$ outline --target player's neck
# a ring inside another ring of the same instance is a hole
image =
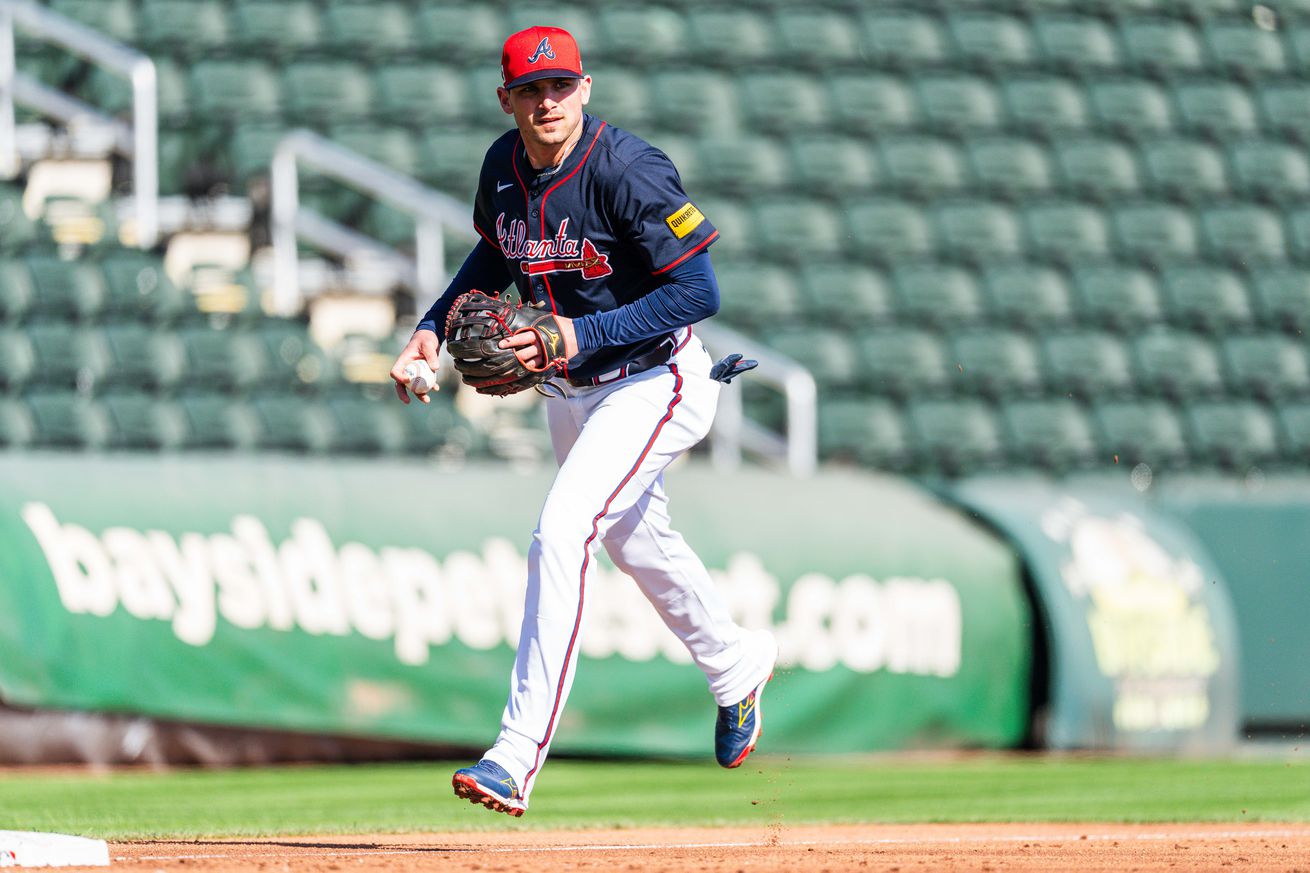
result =
[[[582,137],[584,124],[581,119],[576,128],[566,141],[557,145],[544,145],[533,143],[526,137],[522,137],[526,155],[531,166],[538,171],[558,166],[565,160]]]

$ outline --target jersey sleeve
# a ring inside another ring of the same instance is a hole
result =
[[[660,151],[653,150],[642,155],[627,166],[616,183],[614,202],[614,223],[619,235],[641,252],[651,273],[663,275],[707,247],[719,233],[685,192],[672,161]]]

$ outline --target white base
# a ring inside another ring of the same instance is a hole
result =
[[[58,834],[32,832],[0,831],[0,867],[109,866],[108,846],[105,841]]]

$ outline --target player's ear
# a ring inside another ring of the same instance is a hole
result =
[[[513,110],[510,101],[510,96],[508,90],[503,87],[497,87],[497,93],[498,99],[502,109],[506,114],[513,114]]]
[[[579,87],[581,102],[584,106],[588,104],[590,96],[592,81],[591,76],[584,76],[579,83]]]

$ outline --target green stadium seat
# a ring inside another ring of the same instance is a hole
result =
[[[185,353],[178,337],[170,332],[153,329],[141,323],[124,323],[105,326],[100,332],[107,357],[107,365],[101,381],[106,386],[153,391],[167,391],[177,386],[185,372],[186,360]]]
[[[273,155],[279,142],[286,136],[289,130],[280,123],[258,122],[245,123],[238,121],[231,129],[228,147],[222,156],[226,162],[225,171],[237,190],[243,190],[252,179],[269,176]]]
[[[756,244],[772,258],[795,261],[840,255],[844,247],[844,233],[839,214],[815,200],[779,197],[757,200],[752,210],[754,231],[757,236]]]
[[[1250,327],[1253,318],[1243,282],[1236,273],[1222,268],[1189,265],[1169,267],[1161,271],[1161,283],[1170,320],[1187,327],[1213,332]]]
[[[1310,270],[1289,266],[1256,267],[1250,271],[1251,290],[1256,311],[1262,324],[1302,334],[1310,330]]]
[[[1096,139],[1069,139],[1056,141],[1053,146],[1056,163],[1060,169],[1064,187],[1076,193],[1089,195],[1098,199],[1111,199],[1140,191],[1140,185],[1135,159],[1131,150],[1115,140],[1100,138]]]
[[[406,429],[405,453],[417,455],[429,455],[453,445],[465,454],[477,451],[480,436],[455,410],[451,404],[440,405],[436,403],[427,405],[412,403],[399,409],[400,417]]]
[[[1089,418],[1080,405],[1070,399],[1034,400],[1021,399],[1004,402],[1001,407],[1000,416],[1005,448],[1010,463],[1017,467],[1030,468],[1035,466],[1059,472],[1086,466],[1095,458],[1097,451]]]
[[[1086,397],[1104,397],[1131,394],[1133,385],[1132,368],[1127,348],[1112,334],[1093,330],[1074,330],[1050,334],[1042,338],[1041,346],[1046,384],[1052,394]]]
[[[677,69],[669,72],[655,72],[651,78],[650,93],[653,116],[659,118],[661,127],[671,132],[705,134],[722,131],[735,132],[739,112],[737,90],[725,74],[702,70]]]
[[[804,327],[798,326],[775,331],[767,339],[768,344],[774,349],[808,368],[819,382],[820,391],[835,389],[839,390],[852,388],[860,376],[859,358],[851,335],[843,330],[825,327]]]
[[[1265,407],[1253,401],[1199,401],[1186,405],[1184,416],[1190,438],[1189,443],[1197,459],[1228,469],[1243,470],[1250,466],[1269,462],[1278,456],[1278,439],[1273,417]]]
[[[135,393],[114,393],[101,398],[109,427],[105,446],[112,449],[166,451],[179,448],[185,443],[188,431],[186,417],[175,402],[168,400],[159,400],[147,394]]]
[[[1310,257],[1310,207],[1304,206],[1298,206],[1287,211],[1284,216],[1287,226],[1287,231],[1289,246],[1298,260],[1304,260]]]
[[[863,367],[862,376],[864,387],[871,393],[901,397],[938,393],[946,389],[953,381],[942,345],[933,333],[923,330],[902,327],[870,329],[858,332],[855,340]]]
[[[1154,192],[1185,200],[1211,200],[1228,192],[1228,185],[1224,162],[1220,152],[1212,146],[1198,141],[1172,138],[1145,143],[1139,147],[1148,187]]]
[[[1087,86],[1091,105],[1100,123],[1110,129],[1135,138],[1159,135],[1173,129],[1172,113],[1168,96],[1158,85],[1147,81],[1125,78],[1109,78],[1092,82]]]
[[[331,451],[335,453],[386,455],[404,453],[407,442],[407,424],[403,408],[398,405],[358,396],[335,396],[327,399],[325,406],[330,423]]]
[[[1310,71],[1310,30],[1303,15],[1301,20],[1283,28],[1284,37],[1287,45],[1287,60],[1289,67],[1298,72]]]
[[[951,56],[985,68],[1023,65],[1030,62],[1034,54],[1032,38],[1023,19],[1001,13],[982,11],[948,12],[945,18],[946,28],[955,49]]]
[[[824,402],[818,409],[818,433],[820,453],[827,462],[855,462],[872,468],[896,471],[904,468],[909,458],[909,443],[902,420],[893,403],[881,398],[861,399],[835,399]]]
[[[1108,233],[1104,216],[1098,209],[1088,204],[1074,201],[1036,202],[1023,208],[1023,219],[1029,242],[1029,248],[1036,254],[1059,260],[1076,260],[1104,256],[1109,252]]]
[[[261,349],[260,357],[264,363],[259,382],[260,389],[303,392],[316,390],[326,384],[329,375],[327,359],[324,353],[313,341],[308,333],[307,325],[293,319],[266,317],[255,323],[251,336]]]
[[[231,391],[247,389],[255,385],[263,374],[267,365],[261,347],[252,336],[235,329],[218,329],[207,327],[186,327],[178,332],[186,357],[186,372],[202,378],[215,389]]]
[[[0,252],[17,252],[38,238],[38,229],[36,223],[30,220],[23,211],[21,192],[16,188],[0,184]]]
[[[935,206],[932,211],[941,251],[945,254],[964,259],[976,259],[984,257],[1008,257],[1018,255],[1022,246],[1020,225],[1011,210],[1002,204],[989,201],[944,201]]]
[[[901,10],[876,8],[861,15],[861,24],[865,54],[875,64],[907,67],[913,69],[942,62],[948,58],[946,40],[937,21],[929,14]]]
[[[673,163],[683,184],[684,189],[695,194],[701,193],[705,186],[705,180],[699,164],[699,137],[661,132],[651,137],[650,142],[662,151]]]
[[[708,5],[691,8],[687,13],[688,56],[714,63],[731,70],[739,70],[744,67],[776,64],[778,57],[778,47],[766,17],[752,9]],[[732,39],[723,38],[731,33]]]
[[[1131,401],[1107,401],[1093,405],[1093,416],[1101,452],[1105,460],[1130,468],[1143,462],[1151,467],[1164,468],[1176,467],[1184,463],[1188,457],[1187,443],[1179,417],[1169,403],[1157,400],[1135,400]]]
[[[1002,113],[1000,100],[991,84],[985,79],[976,76],[943,73],[920,75],[915,82],[914,89],[921,117],[929,126],[954,131],[973,129],[989,129],[998,126]]]
[[[1230,390],[1237,395],[1253,395],[1271,401],[1290,397],[1303,396],[1310,391],[1310,376],[1304,344],[1280,334],[1257,334],[1225,337],[1221,342],[1220,352]]]
[[[860,63],[862,59],[860,35],[848,16],[829,10],[809,8],[784,8],[775,12],[774,21],[780,49],[790,64],[810,67],[821,71],[835,65]]]
[[[587,108],[588,112],[625,129],[647,130],[651,126],[651,109],[647,83],[650,77],[643,72],[627,70],[607,70],[598,82],[593,82],[590,99]],[[687,179],[682,163],[674,159],[686,183]]]
[[[416,222],[413,216],[382,201],[372,201],[367,206],[364,215],[359,224],[360,229],[367,234],[394,248],[405,249],[413,249],[416,231]]]
[[[1310,193],[1310,165],[1303,150],[1280,142],[1266,141],[1235,142],[1228,150],[1229,162],[1233,169],[1234,188],[1241,193],[1277,202],[1305,199]]]
[[[1000,323],[1038,328],[1067,322],[1071,314],[1070,292],[1062,275],[1052,268],[1026,262],[990,263],[981,272],[987,310]]]
[[[282,97],[286,115],[297,123],[314,124],[340,123],[365,119],[370,115],[373,101],[371,82],[367,70],[360,64],[346,61],[308,60],[291,62],[283,70],[281,79]]]
[[[894,265],[891,274],[898,316],[933,325],[957,324],[977,320],[981,312],[980,294],[973,276],[968,270],[934,262],[905,262]]]
[[[1154,279],[1151,274],[1142,269],[1119,263],[1088,263],[1071,265],[1070,274],[1075,292],[1075,307],[1078,320],[1083,323],[1101,325],[1123,332],[1135,330],[1159,320],[1162,315],[1160,296]]]
[[[1257,82],[1254,86],[1263,125],[1270,130],[1294,137],[1303,142],[1310,141],[1310,83],[1277,81],[1273,82]]]
[[[1048,64],[1077,71],[1115,68],[1119,63],[1119,45],[1113,33],[1105,22],[1098,18],[1090,16],[1047,13],[1033,16],[1033,31],[1042,61]]]
[[[900,78],[891,75],[844,72],[838,72],[827,77],[826,82],[831,124],[841,131],[863,135],[880,134],[910,127],[918,120],[918,109],[911,92]]]
[[[282,58],[314,50],[319,45],[322,33],[322,26],[317,5],[311,0],[238,0],[230,15],[232,43],[243,52],[264,57],[271,55]]]
[[[958,379],[968,392],[990,397],[1029,395],[1039,392],[1042,382],[1041,367],[1036,346],[1026,335],[1012,330],[981,328],[976,327],[955,333],[950,338],[951,361],[957,365]]]
[[[1244,265],[1253,262],[1283,260],[1285,256],[1283,229],[1279,216],[1270,210],[1250,204],[1216,206],[1204,209],[1200,212],[1200,224],[1204,246],[1212,257],[1225,259]]]
[[[32,442],[35,436],[35,425],[30,411],[25,404],[15,398],[0,396],[0,448],[24,448]]]
[[[322,39],[326,49],[353,58],[388,59],[412,50],[414,43],[414,28],[409,9],[406,5],[395,0],[355,0],[355,2],[333,2],[328,5],[322,14]]]
[[[334,125],[328,130],[328,137],[331,141],[405,175],[410,176],[416,175],[419,161],[416,137],[404,127],[398,125],[366,124],[355,123]]]
[[[668,8],[616,6],[601,8],[597,17],[598,33],[601,39],[598,45],[604,53],[615,58],[621,58],[626,64],[645,65],[676,59],[681,56],[687,43],[686,25],[683,17]]]
[[[988,137],[968,140],[965,145],[967,162],[971,170],[974,186],[999,195],[1018,198],[1050,190],[1052,174],[1046,152],[1038,143],[1026,139],[1003,137]]]
[[[167,127],[187,124],[192,112],[191,98],[188,92],[188,74],[173,58],[161,57],[155,59],[157,111],[161,125]],[[87,74],[85,81],[78,91],[89,103],[111,115],[130,117],[132,109],[132,86],[128,79],[103,67],[96,67]]]
[[[933,247],[933,235],[927,218],[921,209],[907,201],[887,198],[874,198],[852,202],[846,210],[845,215],[851,243],[849,251],[851,256],[864,260],[892,260],[929,254]]]
[[[1201,336],[1183,331],[1161,329],[1144,332],[1132,340],[1134,362],[1139,387],[1148,392],[1179,398],[1201,395],[1214,395],[1222,392],[1223,382],[1218,358],[1214,348]]]
[[[1249,8],[1245,6],[1244,0],[1165,0],[1164,6],[1171,12],[1200,22],[1204,22],[1217,17],[1227,17],[1237,14],[1248,14]]]
[[[1001,85],[1006,112],[1011,123],[1020,128],[1041,132],[1052,132],[1080,130],[1086,127],[1090,116],[1082,91],[1070,80],[1052,76],[1009,77]]]
[[[421,133],[418,148],[418,174],[420,178],[449,192],[462,194],[471,201],[476,189],[481,167],[490,141],[484,132],[460,130],[438,123]]]
[[[23,332],[14,327],[0,327],[0,389],[11,392],[22,389],[33,373],[36,365],[36,358],[29,339]]]
[[[888,321],[892,313],[892,294],[882,274],[866,267],[839,262],[812,261],[804,264],[799,269],[800,289],[805,301],[805,310],[823,320],[860,327]],[[716,273],[722,286],[722,269],[716,267]]]
[[[245,404],[224,394],[187,391],[178,396],[177,403],[186,427],[184,442],[187,449],[251,450],[255,448],[259,431],[259,424],[250,408]]]
[[[710,197],[697,197],[697,205],[714,225],[720,234],[713,245],[714,257],[741,258],[769,254],[763,250],[757,252],[759,241],[748,210],[740,203],[740,198],[734,199]]]
[[[788,148],[789,176],[793,185],[799,190],[831,197],[846,197],[863,194],[873,188],[880,175],[873,153],[866,144],[855,138],[820,134],[806,134],[791,141]]]
[[[271,119],[278,118],[280,110],[279,84],[271,66],[264,62],[252,60],[201,60],[191,69],[188,88],[196,117],[210,121]]]
[[[1174,205],[1160,202],[1129,202],[1110,208],[1111,223],[1116,239],[1116,248],[1126,256],[1154,263],[1163,263],[1194,257],[1197,251],[1196,229],[1189,211]]]
[[[915,398],[906,405],[906,419],[909,424],[916,456],[915,465],[921,469],[953,476],[995,467],[1003,458],[1002,438],[996,418],[987,403],[972,399],[937,400]]]
[[[375,112],[377,117],[388,123],[418,126],[446,123],[453,119],[461,119],[466,109],[466,97],[462,88],[457,86],[460,80],[460,73],[453,67],[432,63],[404,63],[396,62],[377,67],[373,73],[373,89],[377,97]]]
[[[109,440],[110,425],[104,409],[97,401],[71,391],[43,390],[26,395],[25,401],[33,426],[32,445],[44,448],[79,449],[93,450],[103,448]]]
[[[132,44],[137,41],[137,26],[135,6],[132,0],[50,0],[49,5],[51,10],[74,20],[117,41]]]
[[[88,319],[98,315],[103,307],[106,295],[103,277],[93,264],[79,261],[66,261],[52,255],[30,255],[25,260],[31,276],[33,293],[30,309],[31,316],[59,319]]]
[[[151,54],[174,54],[192,57],[225,49],[229,38],[226,11],[223,4],[214,3],[209,0],[139,0],[137,23],[137,42]]]
[[[779,72],[745,73],[741,78],[739,108],[743,118],[750,127],[762,132],[777,133],[792,129],[824,126],[827,121],[825,97],[817,82],[810,77],[795,73]]]
[[[1173,92],[1181,127],[1211,136],[1226,138],[1250,135],[1258,129],[1255,108],[1243,87],[1233,81],[1195,81],[1179,83]]]
[[[480,3],[421,4],[416,8],[413,21],[415,41],[419,50],[425,57],[444,63],[455,63],[463,61],[484,61],[497,56],[507,35],[512,32],[503,20],[497,7]]]
[[[124,249],[106,252],[99,264],[105,283],[106,294],[103,312],[107,318],[139,319],[152,322],[168,322],[180,316],[186,304],[182,294],[168,277],[159,258],[144,253]]]
[[[16,323],[24,319],[30,310],[35,292],[30,271],[22,260],[0,260],[0,323]]]
[[[1199,70],[1204,66],[1202,46],[1193,29],[1184,22],[1168,18],[1142,18],[1130,17],[1120,22],[1119,33],[1128,61],[1134,66],[1144,71],[1173,73]]]
[[[783,150],[770,140],[738,135],[707,137],[701,141],[696,162],[703,177],[704,185],[720,194],[737,195],[755,194],[784,187],[788,178],[787,157]]]
[[[775,322],[775,318],[793,319],[800,314],[800,296],[790,272],[777,266],[752,261],[723,263],[715,268],[716,279],[720,289],[721,306],[719,314],[725,322],[741,327],[756,329]]]
[[[1281,449],[1284,459],[1299,464],[1310,462],[1310,402],[1278,403],[1275,411]],[[0,442],[4,440],[3,431],[4,411],[3,400],[0,398]]]
[[[962,160],[958,150],[950,141],[941,138],[920,136],[891,136],[879,140],[878,151],[884,177],[889,186],[918,194],[927,195],[962,188],[964,175]]]
[[[249,399],[248,404],[257,425],[256,445],[260,450],[308,454],[322,454],[330,449],[335,435],[330,414],[321,406],[295,394],[263,394]]]
[[[1285,70],[1286,62],[1283,47],[1278,34],[1260,29],[1251,21],[1228,21],[1209,22],[1204,26],[1203,33],[1210,56],[1219,67],[1237,75],[1248,76],[1277,74]]]

